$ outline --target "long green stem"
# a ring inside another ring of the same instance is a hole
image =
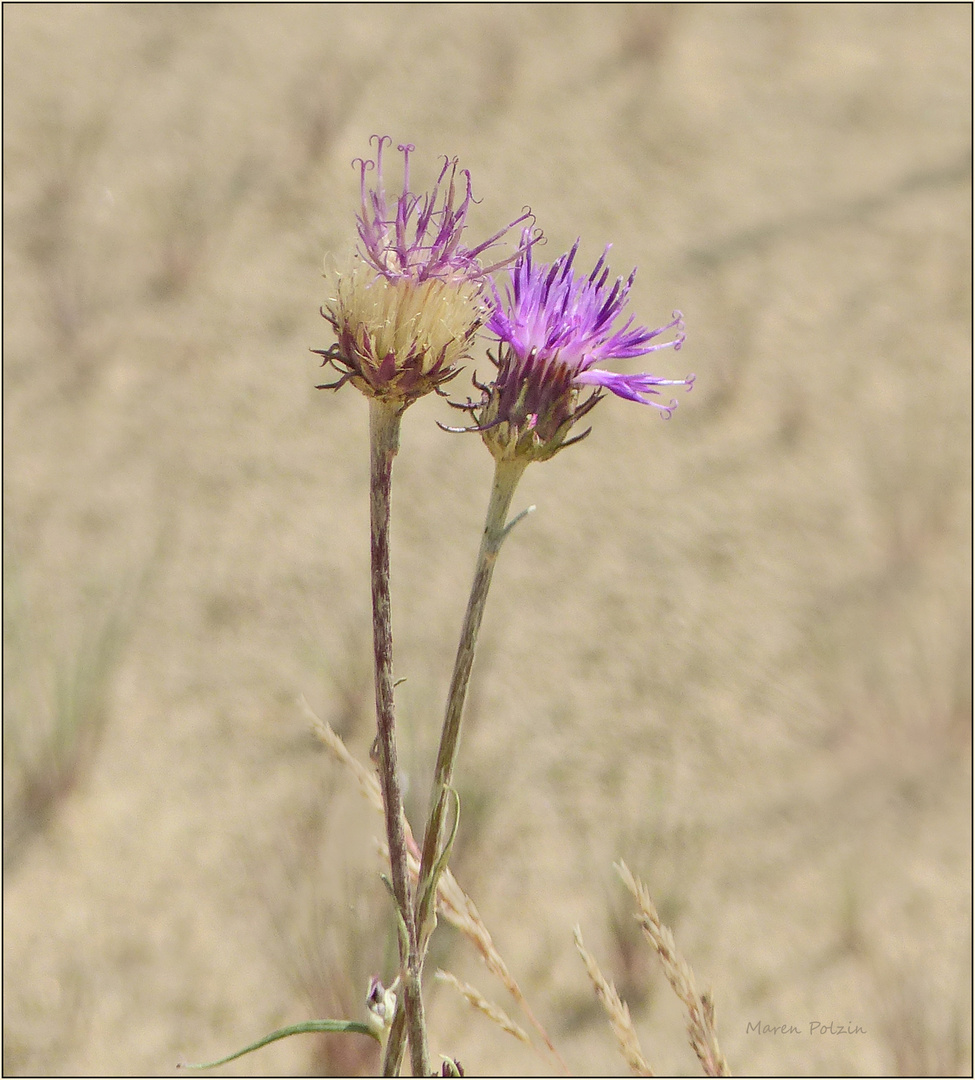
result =
[[[406,846],[396,748],[390,591],[390,550],[389,541],[392,465],[399,446],[399,434],[403,405],[370,397],[370,462],[371,569],[374,635],[375,678],[380,781],[383,798],[393,893],[406,929],[407,953],[400,956],[403,985],[405,1024],[409,1037],[412,1069],[415,1076],[426,1076],[430,1074],[420,982],[422,965],[408,875]],[[402,1053],[401,1033],[396,1047],[390,1037],[384,1062],[384,1075],[398,1074]]]
[[[448,797],[459,747],[463,713],[478,634],[498,554],[507,532],[506,518],[515,489],[527,465],[527,459],[498,460],[469,600],[459,643],[449,692],[433,784],[430,813],[425,832],[417,897],[416,926],[420,941],[421,963],[433,924],[436,893],[434,870],[440,855]]]

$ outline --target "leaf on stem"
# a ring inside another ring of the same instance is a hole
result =
[[[194,1064],[181,1063],[176,1067],[197,1070],[213,1068],[230,1062],[282,1038],[302,1033],[338,1032],[363,1034],[380,1041],[378,1035],[368,1024],[357,1021],[323,1019],[303,1022],[277,1030],[248,1046],[223,1058],[211,1062]]]

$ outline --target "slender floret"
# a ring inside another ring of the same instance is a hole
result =
[[[645,373],[627,375],[595,367],[599,364],[636,357],[667,348],[680,349],[685,338],[683,318],[678,311],[667,325],[653,330],[636,325],[632,314],[620,325],[636,273],[610,284],[605,251],[588,277],[573,275],[573,264],[579,245],[578,240],[571,250],[548,265],[535,264],[530,246],[523,249],[510,273],[510,279],[485,326],[499,338],[498,373],[491,385],[479,386],[485,398],[473,407],[479,431],[497,459],[526,456],[531,460],[544,460],[589,432],[568,440],[569,429],[596,404],[605,389],[625,399],[655,407],[667,418],[677,406],[675,398],[665,404],[652,400],[662,386],[693,385],[694,375],[676,381]],[[655,341],[670,330],[674,334],[669,340]],[[588,386],[593,392],[580,402],[580,396]]]
[[[531,215],[527,213],[484,242],[471,247],[464,244],[468,210],[473,199],[469,171],[459,170],[457,160],[446,158],[431,191],[419,195],[410,190],[411,144],[400,144],[404,175],[402,193],[391,201],[387,197],[384,173],[384,151],[392,141],[388,136],[372,136],[376,144],[375,160],[355,159],[360,172],[361,210],[357,217],[358,249],[347,269],[325,273],[331,289],[322,313],[335,330],[337,343],[328,350],[316,350],[342,374],[340,380],[327,386],[335,388],[349,381],[367,395],[407,404],[455,376],[494,305],[488,276],[517,257],[523,247],[491,265],[481,265],[486,252],[496,246],[513,225],[523,224]],[[525,228],[521,243],[530,246],[535,237]],[[375,170],[375,187],[368,187],[367,175]]]

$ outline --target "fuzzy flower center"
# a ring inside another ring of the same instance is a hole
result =
[[[356,344],[360,358],[378,366],[389,356],[400,362],[412,361],[424,374],[436,366],[447,367],[463,359],[467,353],[473,336],[487,315],[478,282],[447,282],[433,277],[420,282],[408,277],[392,279],[376,274],[372,268],[360,262],[347,272],[333,275],[334,296],[327,304],[336,321]]]

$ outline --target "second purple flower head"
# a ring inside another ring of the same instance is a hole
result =
[[[668,418],[677,405],[675,398],[665,403],[653,400],[664,386],[693,386],[694,376],[673,380],[645,373],[621,374],[594,365],[645,355],[667,348],[679,350],[685,338],[682,316],[677,311],[669,323],[654,330],[637,325],[632,314],[621,324],[636,271],[610,284],[605,251],[588,277],[572,273],[578,244],[548,266],[534,262],[531,245],[525,245],[485,327],[499,339],[498,372],[492,384],[480,386],[485,398],[472,406],[481,435],[496,458],[524,457],[543,461],[589,432],[569,438],[570,428],[596,404],[605,389],[627,400],[654,407]],[[656,340],[671,332],[669,340]],[[581,398],[587,387],[593,392]]]

